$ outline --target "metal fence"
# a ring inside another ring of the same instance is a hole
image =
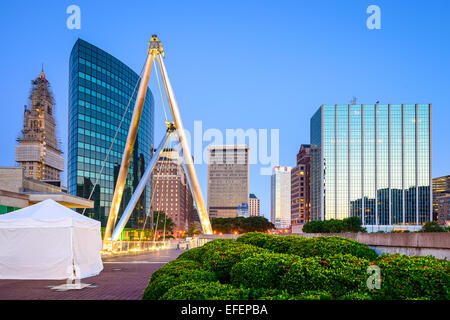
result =
[[[197,237],[192,238],[186,238],[185,240],[181,240],[171,239],[163,241],[105,241],[103,244],[102,254],[106,256],[107,255],[111,255],[134,254],[149,251],[156,251],[170,249],[187,250],[196,247],[201,246],[212,239],[205,239]]]

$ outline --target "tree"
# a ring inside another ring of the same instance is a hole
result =
[[[192,236],[197,235],[202,233],[202,232],[198,227],[198,225],[194,223],[190,223],[186,232],[186,235],[191,237]]]
[[[435,221],[431,221],[433,222],[425,222],[420,232],[446,232],[446,229],[440,225]]]
[[[152,227],[153,225],[154,227],[157,223],[156,230],[156,231],[160,231],[159,230],[168,232],[172,232],[174,228],[176,225],[171,218],[166,215],[164,211],[154,211],[152,215],[151,220],[153,223]]]
[[[251,232],[266,232],[266,231],[274,228],[274,225],[265,218],[260,216],[253,216],[246,218],[242,217],[230,218],[212,218],[211,223],[213,230],[219,233],[223,233],[227,234],[233,233],[236,231],[241,234]]]

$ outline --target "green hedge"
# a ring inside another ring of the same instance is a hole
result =
[[[193,261],[183,260],[175,260],[170,262],[155,272],[153,274],[149,281],[149,284],[143,294],[143,300],[157,300],[163,296],[169,289],[175,286],[189,281],[206,282],[217,281],[217,278],[213,272],[202,269],[200,264]]]
[[[224,283],[229,283],[231,268],[237,263],[249,257],[266,251],[267,250],[250,245],[240,243],[233,239],[218,239],[204,245],[205,249],[202,261],[205,268],[214,272],[219,280]]]
[[[259,233],[249,233],[236,240],[219,239],[210,242],[201,247],[186,251],[176,259],[154,272],[144,293],[143,299],[179,299],[284,300],[309,300],[328,299],[351,300],[386,299],[424,300],[450,299],[449,289],[450,279],[450,262],[430,257],[410,257],[398,255],[389,255],[377,256],[375,252],[365,245],[349,239],[337,237],[324,237],[306,238],[295,236],[276,236]],[[381,272],[381,289],[368,290],[367,283],[369,276],[368,269],[369,265],[379,265]]]
[[[247,289],[236,288],[228,284],[222,284],[219,282],[188,282],[173,287],[164,294],[161,299],[164,300],[249,300],[249,290]]]
[[[367,273],[367,267],[371,264],[367,260],[358,258],[348,254],[346,255],[338,254],[327,258],[315,257],[301,259],[293,264],[282,280],[281,286],[287,290],[290,294],[300,294],[307,291],[314,290],[329,292],[333,297],[339,297],[345,295],[350,291],[355,292],[362,293],[368,290],[366,286]]]
[[[344,254],[350,254],[364,259],[373,260],[377,258],[378,256],[376,252],[365,244],[346,238],[335,236],[327,236],[308,238],[297,236],[276,236],[259,233],[249,233],[238,238],[237,241],[248,244],[254,245],[262,248],[266,248],[271,251],[281,253],[294,254],[305,258],[319,256],[325,257],[339,253]]]
[[[248,288],[270,288],[274,289],[279,287],[281,279],[290,268],[292,264],[301,258],[292,255],[272,253],[262,253],[248,258],[234,265],[231,271],[231,283],[237,287],[242,286]]]
[[[372,294],[375,299],[419,299],[450,300],[450,262],[446,260],[440,260],[431,256],[414,256],[410,257],[401,255],[384,255],[379,258],[376,264],[380,267],[381,275],[381,290],[374,290]]]

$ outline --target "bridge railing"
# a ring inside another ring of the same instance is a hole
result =
[[[111,255],[134,254],[147,251],[156,251],[168,249],[172,249],[187,250],[196,247],[201,246],[211,239],[204,239],[197,237],[193,238],[188,238],[184,240],[169,239],[164,241],[119,241],[104,241],[103,246],[102,255],[106,256]]]

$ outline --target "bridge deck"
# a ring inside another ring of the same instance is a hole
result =
[[[82,279],[81,283],[94,285],[97,287],[89,287],[78,290],[72,290],[59,292],[48,287],[65,284],[64,280],[0,280],[0,300],[140,300],[144,290],[152,273],[168,262],[173,260],[184,251],[171,249],[154,252],[150,252],[134,255],[120,256],[103,258],[104,270],[97,276]]]

